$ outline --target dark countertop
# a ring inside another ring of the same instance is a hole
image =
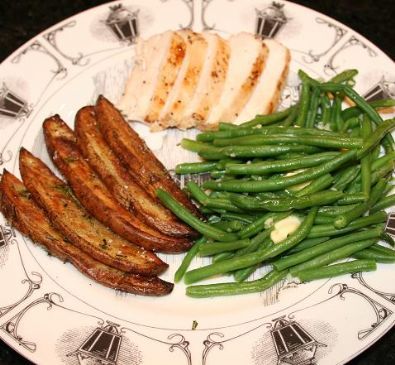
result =
[[[55,1],[47,0],[23,0],[19,1],[0,1],[0,60],[4,59],[13,51],[38,33],[52,25],[68,17],[91,7],[107,2],[108,1],[76,0],[59,0]],[[359,0],[335,1],[331,0],[309,1],[293,1],[319,11],[340,21],[362,34],[388,54],[391,58],[395,60],[395,33],[393,25],[395,16],[393,0]],[[385,365],[395,364],[395,327],[390,332],[357,358],[348,363],[348,365],[372,365],[376,364]],[[22,364],[24,365],[31,364],[0,341],[0,365]]]

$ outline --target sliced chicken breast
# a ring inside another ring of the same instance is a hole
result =
[[[146,116],[145,115],[145,120],[150,123],[155,122],[159,120],[160,113],[166,102],[170,93],[173,89],[186,53],[186,43],[183,38],[178,33],[174,32],[172,35],[166,58],[162,64],[155,91],[151,100],[150,107]]]
[[[126,86],[125,92],[120,102],[119,107],[127,116],[130,120],[139,120],[152,121],[158,119],[160,111],[164,104],[177,76],[181,64],[185,54],[185,42],[176,32],[169,31],[153,36],[145,41],[140,39],[137,44],[136,51],[136,61]]]
[[[242,109],[250,97],[258,81],[264,67],[267,54],[267,48],[262,41],[250,33],[243,32],[230,37],[228,41],[230,49],[230,55],[228,71],[222,93],[220,99],[213,107],[206,121],[202,126],[204,129],[212,129],[221,121],[231,122],[237,118],[239,113]]]
[[[287,77],[290,60],[290,53],[288,49],[277,41],[270,39],[263,41],[268,50],[268,54],[264,69],[263,70],[256,86],[250,98],[234,122],[236,125],[253,118],[258,114],[267,114],[272,112],[276,109],[281,91]]]
[[[188,29],[177,32],[183,38],[186,43],[186,53],[177,78],[172,89],[160,114],[158,124],[158,129],[174,126],[176,126],[180,121],[186,106],[191,100],[197,87],[199,78],[205,61],[208,43],[204,37],[200,34]]]
[[[215,34],[205,32],[201,34],[207,42],[207,50],[203,67],[201,71],[197,86],[193,97],[186,107],[177,127],[184,129],[194,126],[200,126],[206,119],[210,112],[212,107],[216,104],[221,96],[227,73],[229,61],[230,51],[227,41]]]

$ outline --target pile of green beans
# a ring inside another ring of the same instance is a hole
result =
[[[238,126],[220,122],[218,130],[200,133],[195,140],[182,139],[181,147],[199,154],[201,162],[179,164],[176,168],[177,174],[210,174],[211,178],[200,186],[192,181],[186,185],[186,190],[207,217],[206,222],[194,216],[163,189],[157,191],[158,198],[182,220],[202,235],[185,257],[175,276],[175,282],[183,279],[187,285],[219,275],[233,275],[234,281],[215,284],[191,285],[186,288],[187,295],[194,297],[206,297],[259,292],[267,289],[288,276],[292,276],[304,282],[350,273],[375,270],[377,263],[395,263],[394,240],[384,232],[387,213],[383,210],[395,205],[391,176],[394,169],[395,155],[394,142],[391,132],[395,127],[395,119],[384,120],[378,111],[382,108],[395,107],[395,100],[387,99],[368,103],[351,87],[357,70],[346,70],[327,82],[315,80],[304,72],[298,71],[302,85],[300,99],[296,105],[269,115],[260,115]],[[290,216],[300,222],[280,241],[274,239],[282,220]],[[194,256],[210,256],[211,264],[189,270]],[[355,105],[343,107],[351,100]],[[258,279],[250,280],[255,271]]]

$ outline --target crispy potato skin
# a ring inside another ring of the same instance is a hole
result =
[[[87,161],[104,183],[108,189],[120,204],[125,208],[132,211],[138,218],[142,220],[150,226],[170,236],[191,236],[196,233],[190,228],[181,222],[167,209],[150,196],[129,173],[105,141],[97,125],[94,109],[92,106],[86,106],[79,110],[75,119],[75,133],[77,137],[77,144]]]
[[[75,195],[88,212],[105,225],[124,238],[147,249],[173,253],[186,251],[191,245],[191,241],[187,238],[177,237],[170,237],[150,227],[130,212],[117,203],[115,199],[84,158],[76,144],[76,138],[73,131],[56,115],[45,120],[43,126],[45,139],[48,151],[54,163],[58,168],[69,183]]]
[[[158,296],[167,294],[171,292],[173,285],[156,277],[147,277],[134,274],[126,273],[103,264],[93,258],[72,244],[53,227],[42,209],[38,207],[21,181],[7,171],[4,171],[0,184],[0,209],[8,221],[23,234],[27,236],[50,253],[63,261],[67,261],[74,265],[78,270],[90,278],[105,286],[130,293],[142,295],[151,295]]]
[[[73,196],[69,187],[52,173],[44,163],[25,149],[21,149],[19,156],[19,162],[20,170],[24,184],[33,197],[35,201],[46,213],[53,225],[70,241],[83,251],[95,259],[107,265],[123,271],[150,276],[156,275],[164,271],[168,265],[161,260],[153,253],[133,244],[117,235],[87,213]]]
[[[193,213],[201,217],[203,217],[197,208],[177,185],[161,162],[157,159],[137,133],[132,129],[112,103],[100,95],[95,106],[95,111],[99,128],[110,146],[115,152],[123,163],[127,166],[135,177],[152,197],[156,198],[156,189],[161,188],[173,195],[176,199]]]

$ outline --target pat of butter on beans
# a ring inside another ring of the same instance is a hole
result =
[[[280,242],[287,238],[290,234],[291,234],[300,226],[301,222],[301,221],[298,216],[293,215],[291,215],[279,221],[274,224],[274,228],[270,236],[271,239],[275,244]]]

